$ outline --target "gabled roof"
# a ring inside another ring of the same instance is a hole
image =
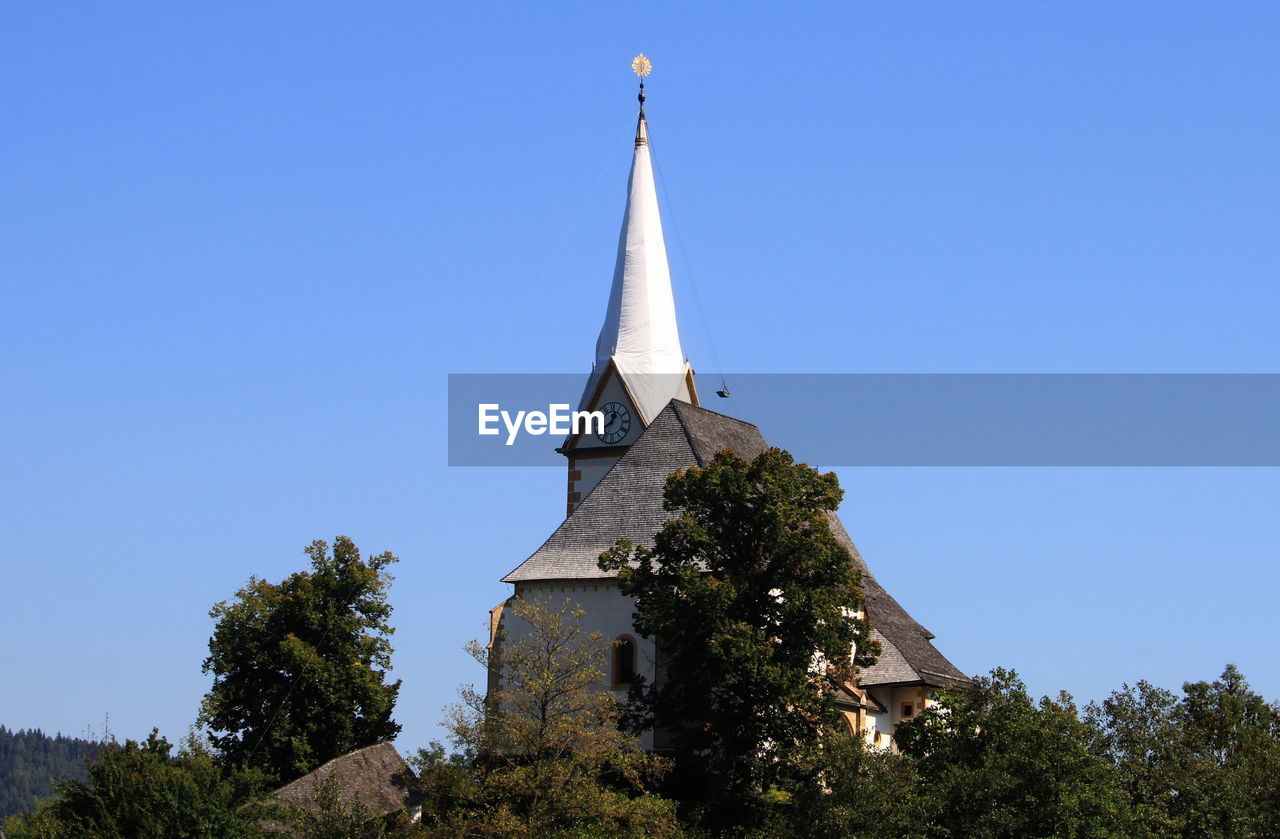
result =
[[[359,749],[334,759],[276,791],[272,797],[306,811],[317,811],[316,793],[320,784],[331,777],[336,779],[340,797],[344,804],[351,805],[358,801],[372,819],[414,806],[420,802],[412,772],[393,746],[385,742]]]
[[[749,459],[768,448],[756,426],[672,399],[630,448],[561,525],[533,555],[502,579],[506,582],[557,579],[596,579],[616,576],[598,569],[599,555],[612,547],[622,537],[638,544],[648,544],[670,515],[663,508],[663,495],[666,479],[671,473],[689,466],[705,466],[720,449],[728,448]]]
[[[888,711],[887,706],[869,691],[849,684],[843,684],[835,688],[834,695],[836,707],[846,710],[865,709],[882,713]]]
[[[654,535],[672,515],[663,509],[663,492],[667,476],[680,469],[706,465],[718,451],[728,448],[743,458],[752,459],[768,447],[757,426],[673,399],[590,493],[535,553],[503,578],[503,582],[604,579],[616,574],[599,570],[598,557],[623,537],[637,544],[651,544]],[[857,567],[863,572],[862,584],[868,618],[885,650],[883,662],[861,672],[861,685],[920,682],[932,685],[966,683],[970,680],[931,645],[932,634],[918,623],[879,585],[835,513],[830,516],[833,535],[849,550]]]

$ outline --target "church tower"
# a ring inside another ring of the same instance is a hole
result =
[[[569,461],[567,517],[531,555],[502,578],[524,600],[560,602],[567,597],[583,610],[582,627],[614,642],[610,660],[600,663],[605,686],[622,696],[641,677],[650,685],[662,678],[658,644],[634,628],[635,601],[620,591],[615,572],[600,569],[599,556],[624,538],[636,545],[649,545],[672,514],[664,505],[664,488],[671,473],[692,467],[705,468],[719,452],[727,449],[750,461],[769,447],[756,425],[700,407],[692,371],[681,348],[651,161],[642,81],[635,147],[615,269],[605,319],[597,342],[596,358],[578,409],[602,412],[606,425],[570,437],[559,450]],[[833,537],[846,548],[862,576],[865,615],[883,651],[875,664],[859,671],[856,680],[838,689],[835,703],[853,732],[874,747],[893,749],[895,727],[932,703],[935,689],[968,685],[970,679],[933,646],[934,635],[918,623],[878,582],[834,512],[829,518]],[[509,599],[490,612],[490,652],[500,661],[503,637],[519,638],[528,628],[504,612]],[[649,730],[639,738],[643,748],[664,748],[667,733]],[[641,55],[632,66],[642,78],[648,73],[648,60]],[[497,688],[500,669],[490,669],[490,690]]]
[[[602,412],[605,427],[571,436],[560,450],[568,459],[567,515],[573,511],[672,398],[698,405],[693,373],[680,345],[671,280],[650,154],[643,79],[648,72],[649,62],[641,56],[633,67],[641,77],[635,145],[613,279],[604,322],[598,336],[594,364],[578,409]]]

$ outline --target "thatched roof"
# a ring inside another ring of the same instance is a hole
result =
[[[413,773],[392,745],[385,742],[357,750],[329,761],[317,769],[276,791],[272,796],[282,803],[313,812],[317,811],[316,793],[320,784],[330,778],[336,778],[340,800],[348,806],[358,801],[371,818],[380,817],[415,806],[420,802]]]

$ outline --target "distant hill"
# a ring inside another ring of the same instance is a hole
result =
[[[98,746],[96,742],[62,735],[48,736],[38,729],[14,731],[0,725],[0,821],[12,814],[33,809],[38,798],[49,796],[53,791],[54,778],[67,778],[82,780],[87,776],[83,758],[96,752]]]

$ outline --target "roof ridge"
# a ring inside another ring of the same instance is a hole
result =
[[[759,432],[759,427],[753,423],[698,405],[673,397],[668,404],[674,404],[678,413],[685,408],[695,409],[710,415],[731,421],[755,429]]]
[[[693,438],[685,418],[682,414],[681,410],[676,404],[678,400],[673,398],[668,404],[676,418],[687,443],[693,453],[695,459],[700,465],[705,466],[698,452],[698,448]],[[686,403],[692,407],[691,403]]]
[[[698,456],[684,419],[672,406],[673,398],[653,419],[641,432],[637,438],[610,467],[572,511],[559,523],[539,546],[500,579],[504,582],[513,582],[510,578],[542,551],[554,542],[577,514],[590,515],[593,511],[588,503],[599,489],[607,484],[609,478],[616,471],[622,468],[637,451],[644,452],[641,442],[658,426],[661,417],[670,408],[675,423],[684,437],[696,464]]]

